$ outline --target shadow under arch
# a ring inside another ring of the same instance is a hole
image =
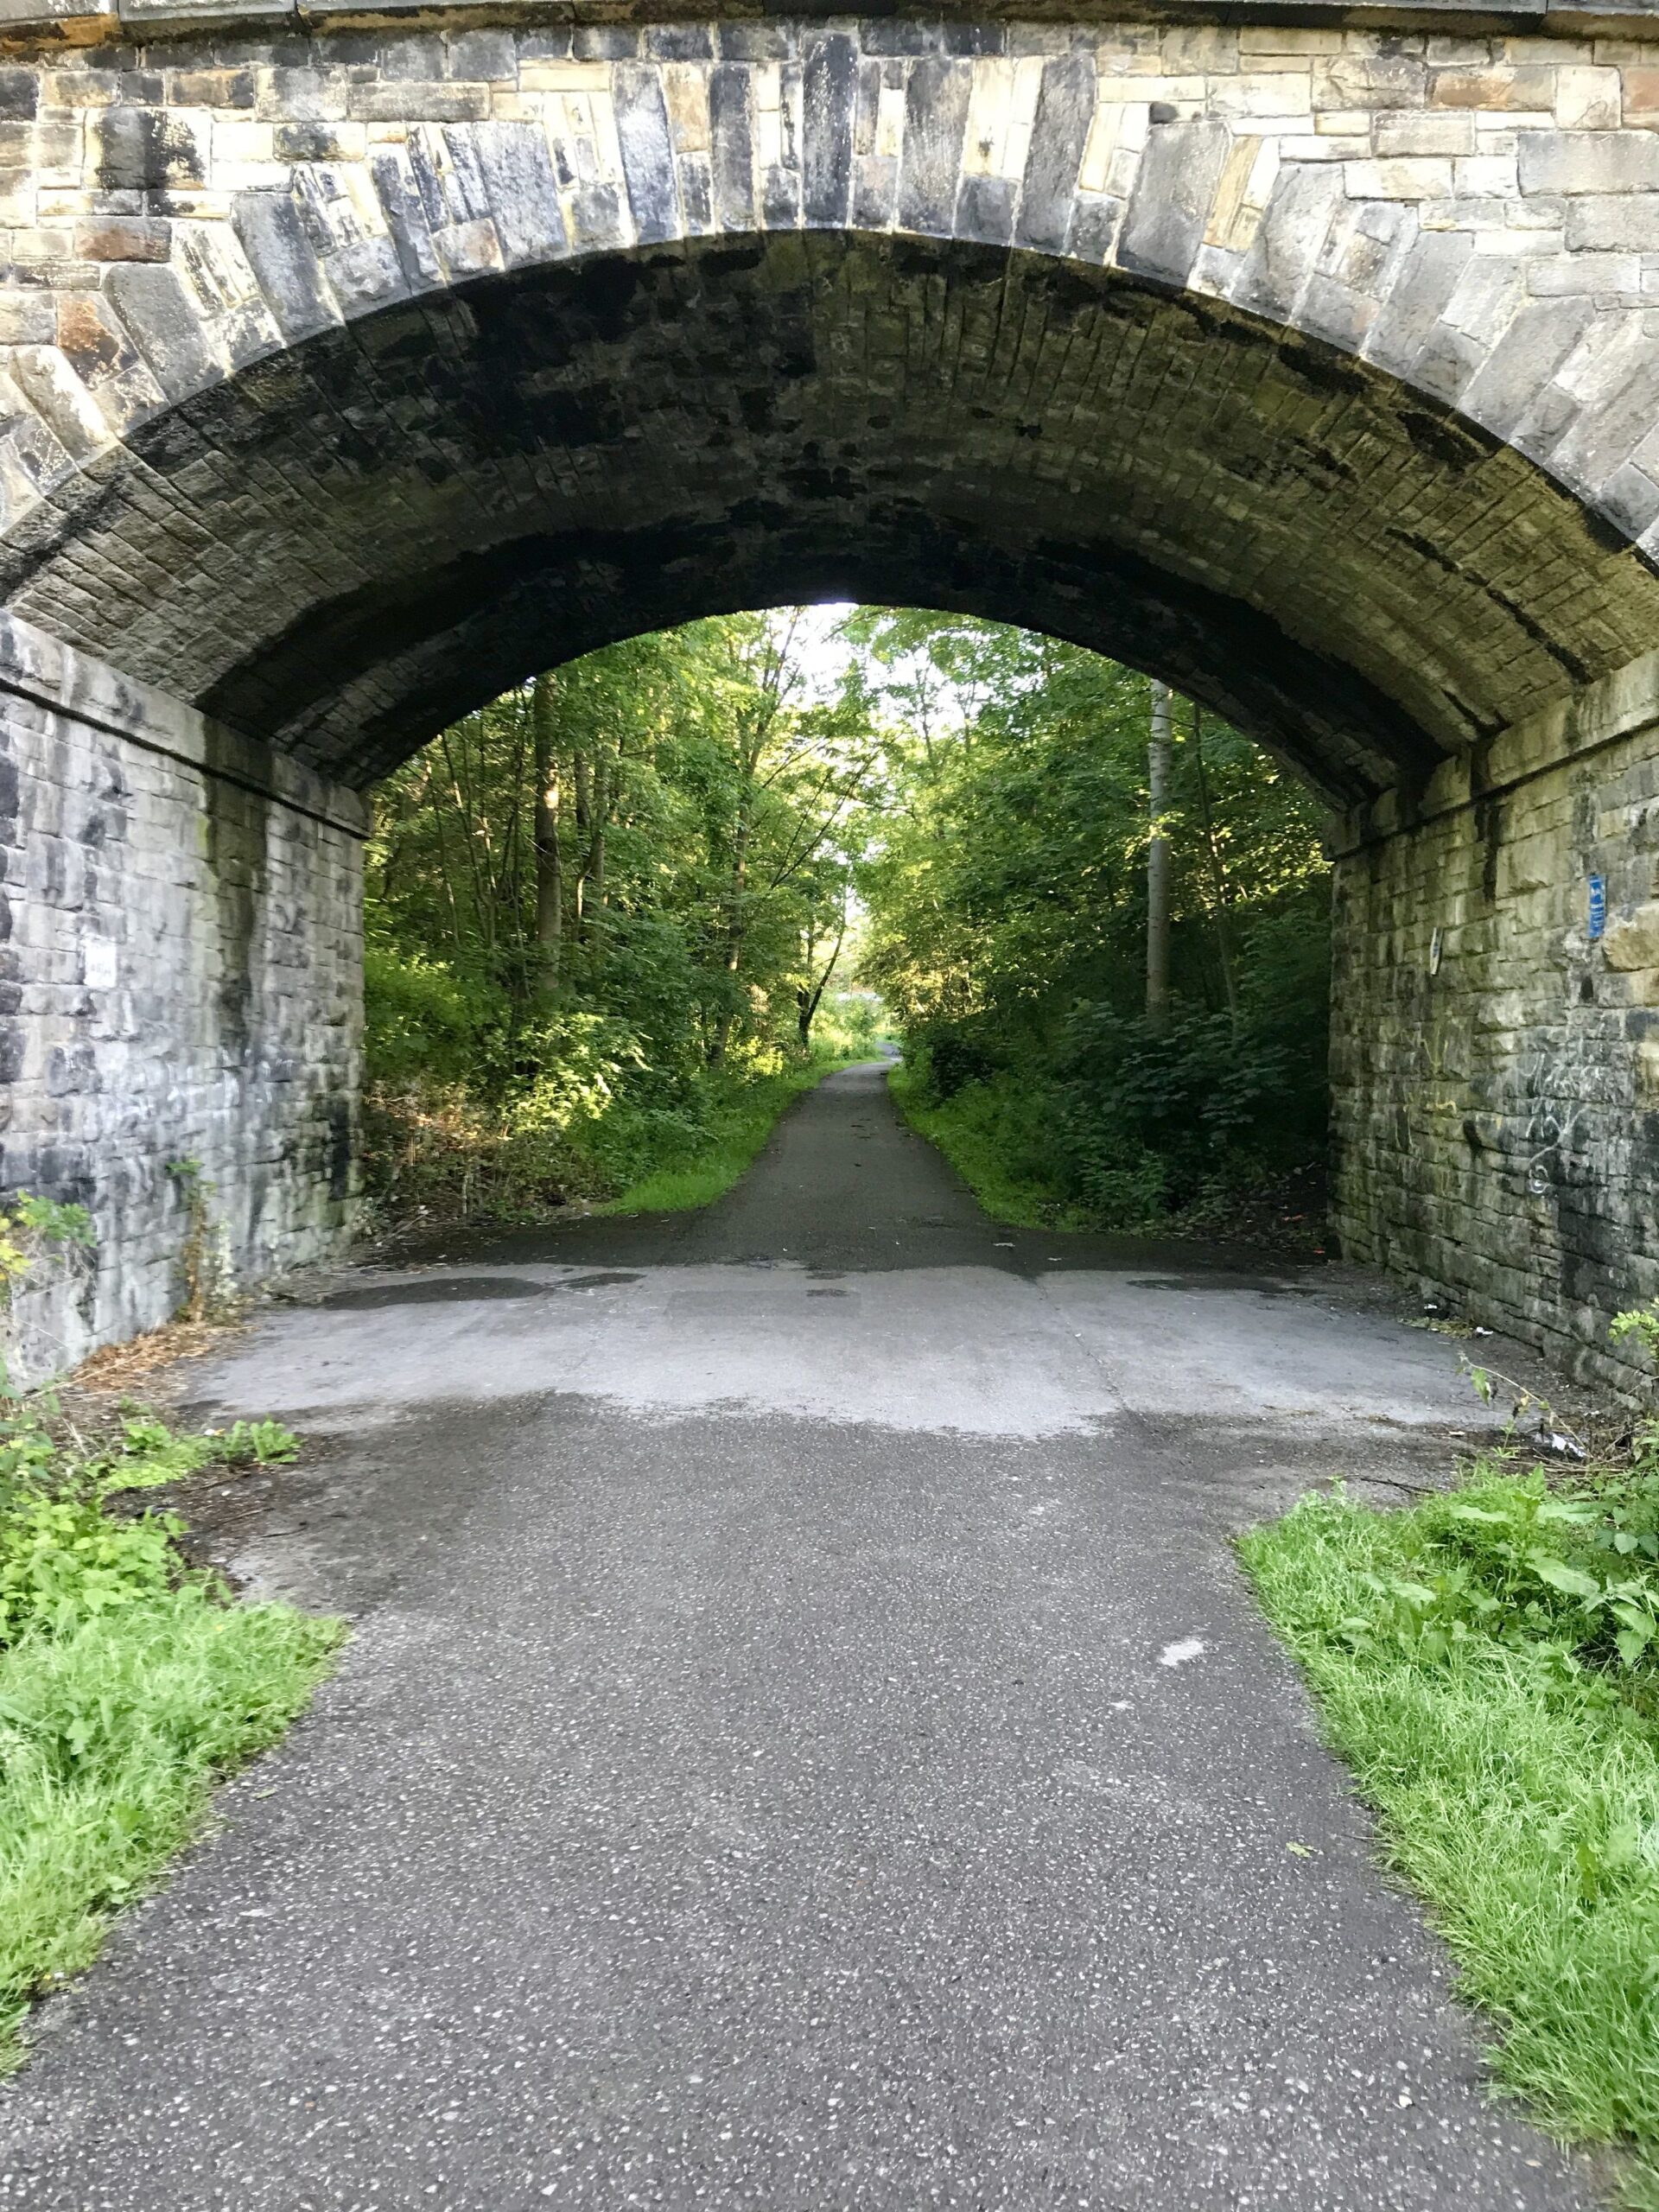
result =
[[[270,356],[153,416],[60,504],[59,526],[0,555],[13,611],[346,783],[368,784],[457,715],[531,673],[628,634],[738,607],[827,597],[934,606],[1043,629],[1161,674],[1268,745],[1339,806],[1425,782],[1439,761],[1625,664],[1659,641],[1659,579],[1638,552],[1531,461],[1449,409],[1329,345],[1208,298],[1027,250],[847,230],[727,236],[531,265],[382,308]]]

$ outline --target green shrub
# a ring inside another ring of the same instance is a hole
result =
[[[143,1892],[200,1824],[213,1783],[278,1739],[330,1669],[344,1632],[337,1623],[309,1618],[283,1605],[226,1605],[199,1583],[147,1592],[136,1574],[123,1602],[79,1613],[79,1624],[62,1634],[29,1634],[0,1658],[0,2072],[23,2056],[18,2037],[31,1999],[96,1957],[112,1913]]]
[[[1382,1815],[1388,1854],[1421,1888],[1461,1967],[1463,1993],[1490,2009],[1502,2033],[1492,2058],[1502,2080],[1535,2100],[1546,2124],[1567,2134],[1635,2145],[1631,2202],[1659,2205],[1659,1677],[1653,1624],[1659,1605],[1659,1483],[1644,1469],[1552,1485],[1543,1474],[1487,1464],[1459,1489],[1402,1512],[1372,1510],[1340,1495],[1307,1497],[1284,1518],[1243,1538],[1240,1549],[1268,1614],[1319,1692],[1325,1731]]]
[[[993,1213],[1033,1225],[1143,1231],[1259,1185],[1274,1175],[1318,1156],[1322,1149],[1323,1090],[1309,1104],[1307,1070],[1268,1035],[1236,1028],[1228,1016],[1179,1012],[1164,1030],[1097,1001],[1075,1007],[1052,1046],[1007,1047],[1006,1059],[971,1026],[933,1024],[920,1027],[906,1040],[909,1077],[894,1090],[918,1128],[941,1145]]]
[[[173,1586],[176,1560],[171,1542],[183,1527],[174,1516],[149,1515],[125,1523],[109,1520],[95,1497],[42,1491],[21,1496],[0,1520],[0,1643],[15,1643],[26,1634],[66,1635],[107,1611],[164,1594]]]
[[[443,1084],[463,1077],[490,1008],[466,993],[447,967],[371,940],[365,947],[364,961],[365,1061],[371,1084],[394,1087],[412,1084]]]
[[[969,1084],[990,1083],[997,1072],[997,1061],[982,1043],[958,1028],[944,1025],[929,1025],[916,1033],[913,1048],[919,1050],[925,1095],[930,1103],[942,1104],[954,1098]]]
[[[344,1629],[279,1605],[236,1605],[215,1576],[188,1571],[175,1545],[183,1523],[167,1513],[118,1517],[106,1503],[114,1494],[151,1487],[213,1462],[291,1458],[296,1441],[280,1422],[238,1422],[222,1435],[180,1436],[150,1415],[129,1417],[113,1440],[86,1454],[69,1449],[51,1429],[52,1408],[34,1404],[0,1429],[0,2072],[21,2058],[18,2032],[33,1996],[94,1957],[111,1913],[143,1890],[198,1824],[213,1781],[278,1738],[328,1669]]]
[[[1285,1049],[1233,1024],[1227,1015],[1179,1012],[1163,1030],[1099,1004],[1077,1008],[1066,1026],[1053,1071],[1062,1108],[1054,1145],[1058,1169],[1071,1193],[1098,1214],[1122,1206],[1127,1192],[1142,1213],[1175,1211],[1192,1202],[1216,1179],[1248,1185],[1276,1161],[1290,1165],[1304,1136],[1296,1128],[1304,1071],[1291,1071]]]

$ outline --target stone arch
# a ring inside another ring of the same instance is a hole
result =
[[[1046,626],[1166,675],[1262,738],[1344,807],[1426,780],[1440,762],[1630,660],[1659,630],[1659,585],[1643,556],[1531,461],[1452,410],[1333,347],[1220,302],[1016,247],[844,231],[747,234],[528,264],[317,333],[158,410],[8,567],[12,611],[346,784],[363,785],[478,699],[626,631],[781,597],[831,595],[944,603]],[[145,558],[164,499],[169,558]]]
[[[1565,1300],[1592,1320],[1611,1294],[1629,1202],[1560,1196],[1586,1134],[1579,1046],[1522,1065],[1495,1012],[1516,979],[1494,952],[1510,893],[1549,908],[1521,963],[1531,1025],[1564,959],[1593,963],[1542,855],[1510,858],[1536,780],[1624,744],[1640,798],[1659,615],[1646,445],[1659,387],[1640,283],[1599,264],[1592,290],[1559,279],[1615,232],[1659,147],[1561,75],[1494,41],[1484,72],[1436,60],[1428,39],[1338,29],[899,23],[336,33],[270,49],[250,32],[129,59],[55,54],[20,86],[41,149],[81,160],[86,207],[45,284],[11,287],[0,558],[15,749],[33,779],[72,727],[97,779],[122,741],[278,808],[201,908],[237,913],[238,944],[209,944],[211,968],[281,961],[251,916],[286,901],[328,978],[329,1052],[315,1058],[315,983],[232,994],[240,1039],[203,1030],[217,1116],[253,1263],[315,1248],[338,1223],[340,1100],[351,1085],[344,848],[358,791],[455,714],[518,677],[626,632],[724,607],[819,594],[943,604],[1046,627],[1164,673],[1294,761],[1340,811],[1351,1021],[1340,1053],[1349,1241],[1455,1287],[1502,1268],[1501,1310],[1525,1314],[1538,1211],[1500,1226],[1503,1190],[1554,1205],[1548,1232],[1577,1270]],[[48,1018],[21,1044],[10,1179],[96,1183],[114,1120],[77,1044],[98,1003]],[[1615,995],[1597,1029],[1598,1112],[1636,1108],[1640,1026]],[[1465,1000],[1420,985],[1429,931],[1447,929]],[[237,1115],[278,1125],[277,1166],[247,1173]],[[1586,873],[1607,836],[1583,785],[1571,868]],[[160,1255],[152,1161],[129,1210]],[[1625,841],[1618,896],[1639,904],[1640,855]],[[157,1305],[161,1261],[121,1318]],[[1459,1136],[1433,1118],[1457,1091]]]

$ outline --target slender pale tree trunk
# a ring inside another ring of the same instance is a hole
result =
[[[555,676],[545,673],[537,679],[532,696],[533,772],[535,781],[534,842],[536,877],[536,936],[540,967],[540,988],[545,995],[555,993],[559,984],[563,925],[563,892],[560,830],[560,798],[555,741]]]
[[[1149,829],[1147,849],[1147,914],[1146,1004],[1147,1021],[1160,1030],[1167,1025],[1170,1009],[1169,970],[1170,950],[1170,853],[1164,820],[1168,808],[1173,754],[1172,700],[1169,685],[1154,679],[1151,685],[1151,716],[1148,749]]]
[[[593,777],[591,760],[579,746],[574,757],[573,770],[577,857],[573,889],[573,922],[575,937],[578,943],[585,941],[585,889],[587,876],[587,858],[591,854]]]
[[[590,808],[591,835],[584,871],[588,889],[584,900],[584,913],[591,918],[602,913],[606,899],[607,829],[613,796],[613,779],[608,758],[601,753],[594,758]]]
[[[1200,809],[1210,865],[1217,952],[1229,1016],[1236,1030],[1238,1025],[1240,1011],[1231,938],[1230,890],[1224,858],[1217,837],[1204,755],[1201,708],[1192,702],[1192,737]]]

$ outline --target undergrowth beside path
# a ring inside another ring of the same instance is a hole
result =
[[[871,1056],[873,1040],[834,1039],[805,1055],[772,1051],[734,1065],[675,1077],[653,1104],[608,1088],[611,1071],[587,1093],[563,1063],[520,1094],[486,1104],[461,1084],[375,1091],[367,1101],[366,1179],[382,1224],[417,1220],[522,1224],[549,1219],[569,1205],[607,1213],[683,1210],[709,1203],[741,1176],[791,1099],[839,1068]]]
[[[888,1077],[890,1092],[907,1123],[938,1148],[971,1189],[984,1211],[996,1222],[1018,1227],[1079,1230],[1090,1225],[1081,1211],[1063,1203],[1050,1184],[1033,1172],[1023,1171],[1007,1138],[1007,1102],[1001,1091],[976,1082],[942,1101],[931,1095],[925,1058],[914,1055],[895,1064]]]
[[[1632,2153],[1629,2203],[1659,2208],[1659,1673],[1655,1650],[1659,1597],[1659,1475],[1604,1476],[1553,1491],[1543,1476],[1486,1465],[1458,1490],[1406,1511],[1377,1511],[1338,1495],[1307,1497],[1286,1517],[1242,1539],[1241,1552],[1268,1617],[1316,1689],[1325,1733],[1379,1814],[1388,1859],[1421,1891],[1460,1967],[1462,1993],[1491,2013],[1500,2032],[1491,2058],[1499,2082],[1529,2099],[1545,2125],[1568,2140],[1619,2145]]]
[[[172,1856],[200,1830],[213,1784],[279,1738],[331,1668],[345,1629],[281,1604],[238,1604],[218,1577],[187,1568],[175,1545],[182,1526],[175,1516],[141,1510],[141,1493],[206,1466],[291,1457],[295,1440],[275,1422],[240,1423],[224,1435],[179,1436],[152,1418],[129,1418],[115,1435],[88,1446],[44,1402],[22,1407],[0,1428],[0,2073],[15,2068],[26,2055],[22,2032],[32,1999],[93,1961],[114,1914],[152,1886]]]
[[[868,1052],[829,1054],[785,1065],[777,1072],[753,1077],[730,1087],[710,1107],[705,1138],[688,1155],[671,1164],[653,1169],[594,1211],[607,1216],[694,1210],[715,1201],[737,1181],[761,1150],[783,1113],[794,1100],[839,1069],[870,1058]]]
[[[940,1097],[931,1050],[913,1045],[889,1074],[889,1090],[906,1122],[946,1157],[988,1214],[1001,1224],[1063,1235],[1094,1231],[1233,1240],[1264,1245],[1294,1257],[1324,1255],[1324,1181],[1316,1161],[1299,1171],[1237,1157],[1173,1211],[1166,1205],[1162,1182],[1129,1148],[1091,1180],[1092,1203],[1080,1198],[1059,1173],[1057,1131],[1062,1107],[1038,1075],[1001,1071],[965,1083]]]

